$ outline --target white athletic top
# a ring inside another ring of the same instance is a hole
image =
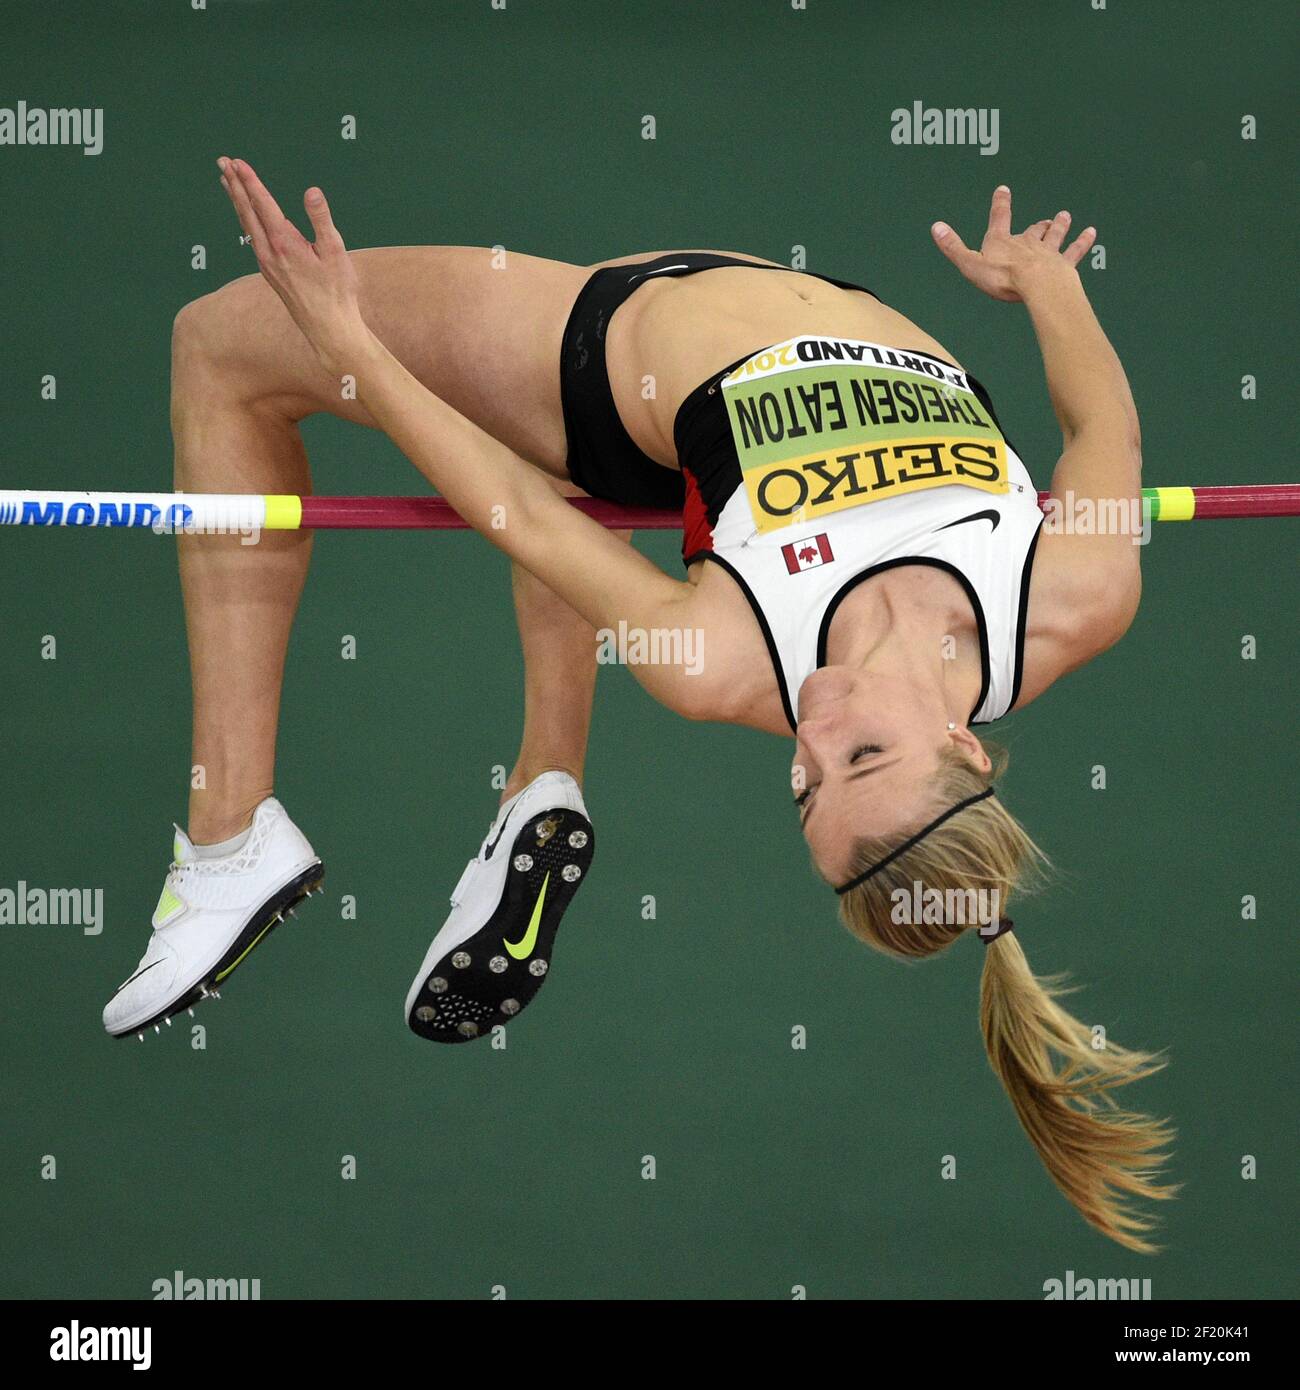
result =
[[[711,543],[694,553],[725,567],[747,596],[767,640],[788,719],[797,723],[799,686],[826,661],[827,633],[838,605],[856,585],[888,568],[921,563],[948,571],[961,583],[971,603],[979,633],[983,681],[971,722],[988,723],[1008,712],[1020,692],[1030,568],[1042,518],[1029,472],[1001,432],[986,392],[965,373],[928,355],[846,340],[803,337],[755,355],[720,380],[742,474],[709,528]]]

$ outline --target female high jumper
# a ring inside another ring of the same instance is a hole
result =
[[[1032,973],[1004,910],[1043,868],[1043,855],[993,791],[1002,766],[972,729],[1022,707],[1123,636],[1140,601],[1139,550],[1131,535],[1044,532],[1034,487],[983,386],[935,339],[861,287],[742,255],[700,251],[636,256],[590,268],[473,247],[400,247],[347,252],[319,188],[304,197],[315,243],[298,233],[245,161],[217,162],[261,271],[186,306],[175,321],[172,391],[178,490],[306,495],[311,483],[297,422],[322,411],[384,430],[462,517],[510,558],[526,675],[523,743],[492,828],[461,879],[405,1002],[410,1028],[432,1041],[465,1042],[516,1016],[544,982],[559,921],[590,866],[595,841],[580,789],[596,670],[597,629],[643,636],[662,656],[631,667],[651,696],[686,718],[738,724],[794,739],[793,779],[800,829],[849,929],[876,949],[904,959],[932,956],[971,927],[984,943],[980,1022],[991,1063],[1052,1177],[1089,1223],[1130,1248],[1147,1251],[1150,1220],[1127,1199],[1171,1196],[1156,1180],[1170,1132],[1154,1119],[1117,1108],[1111,1092],[1160,1066],[1157,1058],[1094,1040]],[[110,1034],[140,1033],[211,993],[323,872],[312,847],[271,794],[282,666],[311,551],[311,533],[284,532],[244,546],[237,537],[183,536],[179,543],[194,691],[194,764],[204,766],[138,969],[104,1011]],[[1124,372],[1090,308],[1076,267],[1096,237],[1090,227],[1067,246],[1067,212],[1012,235],[1010,190],[998,188],[979,252],[941,222],[931,229],[939,249],[980,291],[1029,310],[1065,446],[1051,479],[1053,497],[1111,504],[1140,497],[1140,426]],[[565,499],[580,493],[626,505],[682,507],[686,580],[673,578]],[[919,888],[948,902],[996,893],[996,918],[905,910]]]

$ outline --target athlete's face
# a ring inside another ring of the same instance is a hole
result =
[[[852,877],[854,845],[863,837],[885,836],[924,823],[932,809],[931,784],[945,740],[946,720],[932,690],[923,690],[902,677],[877,675],[845,667],[823,667],[801,685],[792,782],[804,833],[820,873],[834,885]]]

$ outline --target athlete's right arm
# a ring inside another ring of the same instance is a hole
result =
[[[538,470],[428,390],[408,372],[365,325],[358,298],[355,271],[320,190],[309,190],[305,203],[316,237],[314,245],[301,236],[245,161],[222,160],[222,177],[263,272],[331,375],[353,377],[358,398],[375,421],[474,529],[538,578],[596,628],[689,631],[696,605],[694,585],[673,579],[623,541],[561,498]],[[680,668],[665,664],[634,665],[634,674],[658,700],[681,713],[689,713],[699,685]]]
[[[629,629],[667,641],[670,652],[698,627],[696,586],[673,579],[625,541],[574,507],[553,488],[542,473],[423,387],[372,334],[356,368],[358,397],[379,425],[473,528],[545,584],[595,628],[614,635]],[[689,719],[702,717],[699,703],[709,697],[709,684],[692,678],[687,666],[676,660],[629,662],[633,674],[652,697]]]
[[[425,388],[372,333],[355,351],[349,371],[356,377],[358,398],[389,437],[475,530],[538,578],[595,627],[617,628],[619,621],[644,629],[675,626],[695,593],[691,584],[673,579],[614,534],[568,503],[537,469]]]

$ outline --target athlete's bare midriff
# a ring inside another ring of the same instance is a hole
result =
[[[960,366],[945,348],[904,316],[864,292],[844,290],[808,275],[789,271],[722,267],[679,277],[666,277],[643,284],[613,315],[606,337],[607,362],[615,402],[630,437],[645,454],[664,465],[677,466],[672,427],[680,404],[701,383],[746,354],[799,334],[814,333],[871,341],[890,347],[918,349]]]

